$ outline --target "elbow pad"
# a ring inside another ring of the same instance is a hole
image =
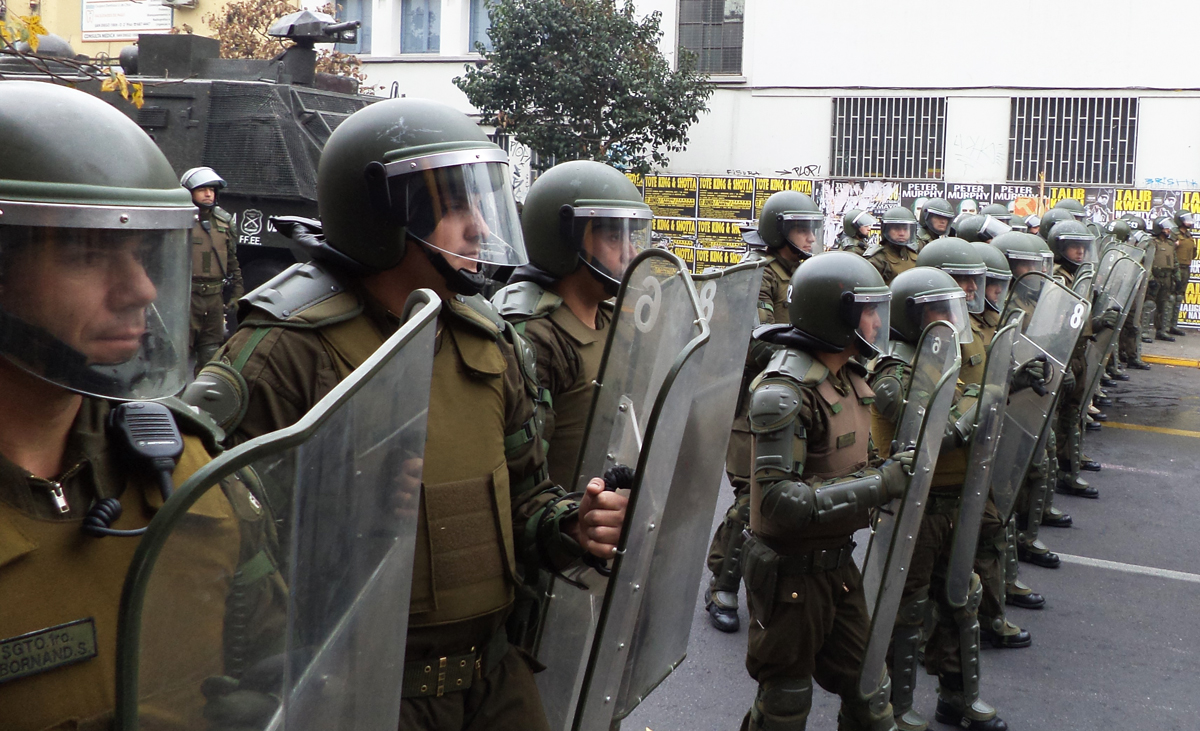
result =
[[[771,522],[787,526],[794,529],[802,527],[812,520],[815,501],[813,489],[803,483],[789,480],[777,483],[764,491],[761,501],[760,508],[763,517]]]
[[[863,474],[817,488],[814,493],[815,505],[816,510],[812,520],[817,523],[831,523],[863,513],[890,500],[880,471],[867,469]]]

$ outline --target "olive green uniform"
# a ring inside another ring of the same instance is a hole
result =
[[[750,507],[751,451],[752,439],[749,420],[750,385],[765,365],[771,352],[765,344],[752,340],[745,365],[726,456],[727,476],[734,491],[734,500],[714,534],[710,547],[707,564],[714,577],[714,590],[736,593],[741,581],[741,571],[737,556],[732,556],[733,552],[740,552],[743,532],[748,524]],[[777,257],[766,257],[770,263],[764,268],[757,306],[759,324],[786,324],[788,320],[787,292],[792,276],[799,264]],[[752,253],[752,257],[762,257],[762,254]]]
[[[443,303],[436,340],[419,514],[400,727],[430,729],[530,729],[547,728],[531,670],[536,663],[508,643],[505,628],[517,587],[543,566],[563,569],[583,553],[573,539],[562,533],[563,523],[575,517],[578,505],[549,480],[540,430],[543,409],[531,349],[481,296],[457,297]],[[219,355],[224,365],[210,364],[209,368],[237,370],[246,382],[247,404],[234,438],[242,441],[293,423],[382,344],[399,320],[364,292],[352,286],[330,298],[304,305],[279,318],[256,306],[251,294],[241,327]]]
[[[835,249],[855,253],[864,256],[869,242],[865,239],[857,237],[846,231],[842,231],[835,243]]]
[[[115,701],[118,609],[126,573],[140,540],[126,537],[92,537],[81,533],[81,523],[93,500],[117,497],[125,510],[111,527],[130,530],[145,526],[163,503],[153,474],[130,474],[104,430],[110,403],[86,396],[68,436],[62,473],[51,481],[37,477],[0,455],[0,597],[0,725],[8,731],[59,728],[83,731],[109,729]],[[139,687],[155,697],[142,703],[142,714],[171,727],[200,728],[204,699],[195,680],[197,671],[213,676],[240,673],[222,658],[226,618],[224,612],[190,621],[169,652],[143,653]],[[223,567],[230,580],[248,560],[266,549],[263,509],[241,483],[227,483],[203,496],[189,511],[199,519],[176,531],[162,561]],[[212,437],[186,418],[179,419],[186,446],[172,477],[177,486],[208,461],[216,446]],[[182,605],[212,604],[211,596],[192,596],[203,590],[182,571],[156,573],[156,595],[170,595]],[[273,623],[261,613],[255,623],[263,630],[230,656],[258,658],[281,651],[282,622]],[[279,573],[271,571],[248,587],[253,608],[283,607]],[[60,513],[50,496],[59,487],[69,509]],[[153,642],[154,634],[146,632],[142,641]],[[183,551],[187,558],[172,557],[174,551]],[[33,632],[25,641],[12,639]],[[216,590],[230,590],[230,581]]]
[[[789,348],[778,352],[754,383],[754,397],[770,388],[788,390],[791,405],[784,415],[759,415],[751,408],[752,448],[757,455],[767,453],[764,443],[790,441],[793,463],[759,462],[751,488],[750,537],[745,544],[745,577],[750,613],[747,671],[760,684],[755,707],[743,721],[743,729],[760,727],[763,722],[753,717],[774,693],[811,693],[811,680],[842,697],[839,729],[884,728],[891,724],[891,705],[882,706],[876,716],[858,697],[857,680],[866,646],[869,621],[860,572],[851,559],[853,533],[869,525],[868,505],[825,522],[794,526],[763,505],[778,501],[792,480],[814,487],[856,475],[877,459],[870,437],[870,404],[874,397],[860,366],[852,360],[836,375],[804,351]],[[790,702],[801,707],[789,720],[788,728],[804,728],[808,711],[807,704]]]
[[[878,244],[867,250],[864,255],[869,262],[877,269],[883,278],[885,283],[889,285],[898,274],[916,267],[917,254],[908,248],[887,244]]]
[[[937,234],[929,229],[922,223],[918,225],[917,235],[918,249],[923,248],[924,246],[932,241],[944,236],[944,234]]]
[[[916,679],[916,656],[930,600],[937,607],[936,620],[925,649],[925,670],[956,691],[962,691],[964,673],[978,676],[978,628],[976,618],[981,589],[979,578],[972,578],[971,597],[964,608],[954,608],[947,601],[946,581],[967,466],[968,446],[964,444],[939,455],[905,583],[888,656],[888,667],[893,681],[892,698],[894,712],[899,717],[912,708]],[[985,368],[986,345],[976,317],[972,317],[973,340],[961,346],[962,365],[950,421],[956,422],[975,405]],[[910,384],[911,365],[897,358],[885,356],[878,361],[871,379],[872,388],[885,393],[906,394]],[[873,438],[876,443],[891,443],[900,409],[900,401],[891,397],[872,406]],[[964,667],[964,658],[970,659],[971,667]],[[964,642],[971,645],[964,654]]]
[[[1190,231],[1180,229],[1176,234],[1176,245],[1175,250],[1177,266],[1176,284],[1174,289],[1175,299],[1171,317],[1171,329],[1177,329],[1180,307],[1183,304],[1191,274],[1191,265],[1196,253],[1196,241]]]
[[[190,349],[195,361],[197,371],[211,359],[225,339],[225,320],[226,302],[236,302],[244,293],[243,281],[236,255],[236,240],[232,230],[233,216],[216,206],[210,209],[201,208],[197,221],[192,230],[192,279]],[[227,287],[230,295],[227,300],[224,294]]]
[[[1155,323],[1156,335],[1165,335],[1172,325],[1173,318],[1172,313],[1175,294],[1175,283],[1179,272],[1176,256],[1176,243],[1165,236],[1153,236],[1155,246],[1152,273],[1153,278],[1148,295],[1156,304]]]

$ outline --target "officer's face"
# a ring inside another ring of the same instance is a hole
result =
[[[1064,257],[1077,264],[1082,262],[1086,255],[1087,248],[1085,244],[1078,242],[1068,242],[1064,250]]]
[[[985,296],[987,301],[995,305],[999,304],[999,298],[1004,289],[1004,282],[989,280],[988,281],[985,287]]]
[[[937,321],[944,321],[953,322],[953,317],[950,308],[942,302],[932,302],[923,308],[922,315],[922,329]]]
[[[888,240],[896,244],[902,245],[908,243],[910,236],[910,231],[908,226],[902,225],[896,225],[894,226],[885,226],[884,231]]]
[[[601,264],[617,277],[621,276],[637,253],[636,249],[632,241],[626,221],[622,219],[611,219],[607,220],[590,220],[585,228],[583,238],[583,248],[590,256]]]
[[[1025,274],[1036,270],[1035,264],[1022,260],[1009,260],[1014,280]]]
[[[158,297],[156,288],[146,273],[143,262],[148,253],[146,240],[136,232],[118,232],[87,230],[44,229],[38,234],[44,239],[17,254],[0,290],[0,304],[8,311],[35,325],[42,327],[75,350],[85,355],[89,364],[120,364],[137,355],[146,329],[146,308]]]
[[[857,226],[858,233],[861,238],[866,238],[870,236],[870,227],[865,225]]]
[[[791,245],[804,252],[811,254],[815,238],[815,233],[810,226],[792,225],[787,233],[787,238]]]
[[[864,339],[870,343],[874,343],[876,340],[883,322],[878,311],[878,306],[874,304],[866,304],[860,317],[859,331]]]
[[[976,278],[971,276],[955,276],[954,278],[962,290],[966,293],[968,302],[973,301],[978,290],[978,283]]]
[[[474,205],[465,196],[448,201],[446,210],[430,235],[428,241],[436,247],[449,254],[445,259],[457,270],[478,271],[479,262],[471,260],[479,257],[484,240],[490,235],[490,230],[485,222],[478,206]]]
[[[191,193],[193,202],[198,205],[203,206],[211,206],[215,203],[216,189],[212,187],[201,187],[194,189]]]
[[[942,216],[934,215],[930,215],[928,218],[929,224],[934,233],[941,235],[946,233],[950,224],[951,219]]]

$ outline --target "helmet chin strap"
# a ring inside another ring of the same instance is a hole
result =
[[[594,263],[590,261],[581,253],[579,256],[580,260],[585,266],[590,275],[601,284],[606,294],[610,297],[615,297],[618,293],[620,285],[619,280],[612,276],[611,271],[604,265],[598,262]]]
[[[421,244],[420,248],[435,269],[443,278],[447,286],[452,292],[465,296],[473,296],[481,293],[487,285],[489,278],[481,272],[467,272],[454,268],[436,248],[416,235],[409,233],[410,237]]]
[[[797,246],[789,240],[785,239],[786,245],[798,255],[801,261],[807,260],[812,257],[811,251],[807,252]]]

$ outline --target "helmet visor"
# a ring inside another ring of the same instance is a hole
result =
[[[952,276],[965,294],[968,311],[974,314],[983,312],[985,305],[986,267],[979,267],[946,265],[940,268]]]
[[[978,240],[985,242],[989,242],[994,238],[1004,233],[1010,232],[1013,228],[998,218],[991,215],[986,215],[978,233]]]
[[[1005,273],[994,273],[989,271],[986,277],[984,298],[986,307],[998,312],[1002,311],[1012,282],[1012,275]]]
[[[499,150],[471,150],[438,154],[387,164],[388,190],[392,198],[392,209],[404,212],[408,233],[426,245],[443,253],[453,268],[492,275],[497,268],[519,266],[528,262],[515,202],[509,182],[509,170],[504,153]]]
[[[878,219],[870,213],[866,211],[862,211],[850,221],[851,226],[856,230],[863,227],[870,229],[878,225]]]
[[[654,214],[647,208],[624,208],[576,206],[574,210],[573,223],[573,237],[579,248],[581,258],[585,264],[599,274],[619,285],[627,268],[637,254],[651,246],[651,225]]]
[[[1060,249],[1063,258],[1077,265],[1084,263],[1097,263],[1096,243],[1093,236],[1082,234],[1065,234],[1057,238],[1057,244]]]
[[[851,321],[857,323],[855,330],[859,344],[860,354],[870,359],[886,352],[888,345],[890,318],[889,303],[891,299],[890,289],[882,291],[851,292],[844,293],[843,297],[851,303]]]
[[[0,355],[27,372],[75,392],[110,399],[155,399],[175,394],[186,384],[190,297],[190,243],[188,230],[133,230],[0,226]]]
[[[924,211],[925,223],[930,230],[939,235],[946,235],[955,217],[936,210],[927,209]]]
[[[971,343],[973,339],[966,295],[964,291],[950,292],[941,291],[913,297],[909,305],[908,313],[911,321],[917,324],[922,331],[930,324],[937,321],[945,321],[953,325],[959,344]]]
[[[809,256],[820,253],[823,249],[823,214],[816,212],[787,212],[779,214],[779,224],[781,235],[784,241],[793,248]]]
[[[896,221],[892,222],[884,221],[881,226],[881,234],[882,238],[893,245],[900,246],[915,247],[917,225],[915,221]]]
[[[1177,222],[1179,226],[1190,228],[1194,227],[1194,220],[1193,215],[1189,212],[1184,211],[1177,214]]]

